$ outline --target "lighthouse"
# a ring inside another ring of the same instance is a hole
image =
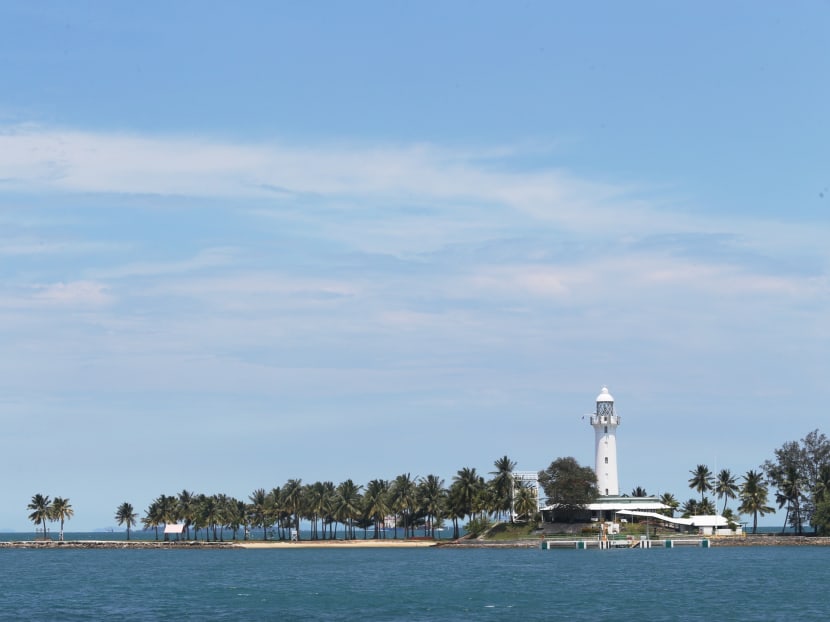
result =
[[[620,422],[620,417],[616,415],[614,408],[614,400],[607,387],[603,387],[596,399],[596,412],[590,416],[590,422],[595,431],[595,472],[597,477],[600,496],[619,495],[619,487],[617,467],[616,429]]]

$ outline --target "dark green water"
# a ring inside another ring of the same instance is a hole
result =
[[[825,620],[830,609],[830,549],[806,547],[623,550],[597,551],[513,549],[505,550],[412,549],[294,550],[44,550],[0,549],[0,619],[10,620],[634,620]]]

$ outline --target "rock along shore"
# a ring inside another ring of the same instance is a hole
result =
[[[18,541],[0,542],[0,548],[14,548],[37,549],[57,548],[78,549],[122,549],[126,548],[137,549],[160,549],[221,548],[238,548],[235,542],[172,541],[108,541],[85,540],[47,541]]]
[[[427,541],[385,540],[319,541],[288,542],[284,541],[232,541],[216,542],[194,541],[153,541],[139,540],[127,541],[99,540],[50,541],[14,541],[0,542],[0,548],[33,549],[227,549],[238,550],[260,548],[362,548],[430,547],[447,548],[529,549],[540,548],[542,539],[526,538],[519,540],[496,541],[474,539]],[[809,546],[830,546],[830,537],[766,535],[724,536],[707,537],[712,547],[724,547]]]

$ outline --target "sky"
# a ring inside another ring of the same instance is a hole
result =
[[[689,471],[699,464],[741,475],[772,457],[776,447],[827,426],[830,333],[830,123],[830,3],[498,2],[10,2],[0,8],[0,531],[32,531],[26,506],[34,493],[68,497],[76,512],[66,529],[82,531],[113,527],[116,506],[128,500],[141,515],[154,497],[183,490],[246,497],[298,477],[305,483],[438,474],[449,484],[459,468],[473,467],[488,478],[496,459],[507,454],[521,470],[538,471],[564,455],[593,467],[593,431],[586,420],[603,385],[617,400],[620,487],[690,498]]]

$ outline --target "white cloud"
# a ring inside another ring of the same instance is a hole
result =
[[[62,306],[99,306],[111,303],[113,299],[109,293],[106,285],[101,283],[89,281],[73,281],[56,283],[45,285],[35,286],[35,292],[32,298],[37,302]]]
[[[232,144],[182,137],[145,137],[122,134],[106,134],[25,126],[0,131],[0,174],[6,185],[19,190],[157,194],[208,197],[273,198],[276,187],[278,196],[302,195],[371,198],[380,205],[392,198],[397,202],[443,203],[442,209],[475,205],[479,213],[482,205],[499,204],[570,230],[585,230],[654,228],[666,218],[630,198],[631,189],[577,179],[561,171],[517,172],[499,169],[490,152],[455,151],[427,145],[373,147],[343,146],[294,147],[280,144]]]

